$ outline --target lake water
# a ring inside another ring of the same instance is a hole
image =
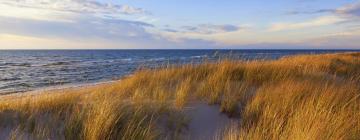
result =
[[[332,53],[337,52],[343,52],[346,50],[18,50],[14,51],[6,50],[0,50],[0,94],[8,94],[17,92],[21,92],[33,90],[41,88],[63,85],[70,85],[101,82],[102,81],[108,81],[121,78],[132,73],[139,67],[156,67],[160,65],[175,64],[198,63],[205,60],[212,61],[216,61],[224,57],[232,59],[276,59],[287,55],[306,54]]]

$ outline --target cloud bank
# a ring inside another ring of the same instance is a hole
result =
[[[296,20],[275,20],[263,23],[258,22],[239,24],[241,22],[234,18],[233,23],[210,23],[206,21],[201,21],[187,25],[179,24],[172,26],[165,26],[156,22],[160,17],[145,9],[123,4],[116,4],[112,2],[102,2],[91,0],[2,0],[0,3],[0,44],[7,44],[1,46],[11,46],[12,42],[29,42],[27,43],[12,43],[20,48],[35,48],[44,44],[48,44],[45,48],[52,45],[56,48],[86,48],[159,48],[163,49],[170,48],[191,48],[195,49],[204,48],[247,48],[250,46],[264,47],[264,44],[276,48],[276,46],[319,46],[328,47],[335,46],[339,47],[342,44],[346,47],[356,48],[359,43],[360,32],[355,28],[348,29],[350,27],[360,27],[360,2],[343,6],[333,9],[320,9],[312,11],[298,11],[288,12],[287,16],[295,17],[306,15],[313,15],[308,18],[300,18]]]
[[[113,14],[126,14],[130,15],[137,14],[149,14],[149,12],[144,10],[144,9],[132,7],[128,5],[120,5],[109,3],[101,3],[96,1],[86,0],[1,0],[0,4],[6,5],[14,7],[26,8],[43,9],[61,11],[66,12],[85,13],[89,14],[90,13]]]

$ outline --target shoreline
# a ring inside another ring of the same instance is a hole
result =
[[[101,80],[89,81],[70,83],[55,85],[50,85],[42,87],[36,87],[32,89],[21,91],[20,90],[16,91],[16,90],[8,92],[0,92],[0,99],[2,99],[4,97],[13,96],[17,96],[25,94],[32,94],[42,92],[56,91],[69,89],[73,89],[85,87],[94,86],[108,83],[112,83],[120,80],[127,77],[131,76],[133,74],[129,73],[131,74],[121,76],[119,79],[119,77],[115,79],[105,79]],[[334,52],[319,53],[319,55],[324,54],[344,54],[360,52],[360,50],[329,50],[332,51],[336,51]],[[303,54],[292,54],[288,55],[281,56],[284,57],[290,57],[300,55],[305,55]],[[346,51],[344,52],[336,52],[338,51]]]
[[[33,90],[25,91],[17,91],[6,94],[7,93],[0,93],[0,100],[8,99],[9,97],[12,98],[28,96],[38,95],[46,93],[53,92],[60,93],[61,91],[70,90],[77,90],[99,86],[105,85],[121,81],[123,79],[129,77],[130,77],[134,74],[127,74],[129,75],[125,75],[120,78],[116,79],[101,80],[97,81],[80,83],[70,83],[62,85],[47,86],[43,87],[34,88]],[[327,54],[347,54],[356,53],[357,51],[354,52],[354,50],[352,51],[340,52],[324,53]],[[297,55],[293,55],[283,56],[286,57],[293,57],[298,55],[300,54],[295,54]],[[315,54],[316,55],[322,55],[320,54]],[[315,55],[313,54],[311,54],[311,55]]]
[[[69,90],[73,90],[82,89],[88,87],[88,88],[105,85],[121,81],[123,79],[129,77],[130,77],[134,74],[127,74],[129,75],[125,75],[120,78],[116,79],[102,80],[86,83],[88,82],[80,83],[70,83],[62,85],[58,85],[50,86],[35,88],[33,90],[25,91],[21,91],[9,93],[8,94],[0,93],[0,100],[9,99],[9,97],[14,97],[12,98],[20,97],[37,95],[46,93],[53,92],[59,93],[62,91]],[[341,52],[327,53],[324,54],[348,54],[355,53],[358,51],[353,52],[354,50],[352,51]],[[286,57],[293,57],[299,55],[298,53],[297,55],[293,55],[285,56]],[[316,55],[320,55],[322,54],[318,54]]]
[[[99,81],[100,82],[86,83],[72,84],[68,84],[62,85],[52,86],[37,88],[33,90],[22,92],[16,92],[8,94],[0,95],[0,100],[4,100],[9,99],[21,97],[32,96],[46,94],[50,94],[50,92],[59,93],[63,92],[61,91],[72,90],[80,90],[86,88],[91,88],[99,86],[103,86],[121,81],[121,79],[129,76],[124,76],[124,77],[117,80]]]

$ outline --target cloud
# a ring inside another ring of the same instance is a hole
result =
[[[147,23],[136,21],[132,21],[116,19],[106,19],[98,18],[90,16],[86,17],[82,17],[75,22],[68,22],[46,21],[27,19],[16,18],[8,17],[0,17],[0,33],[23,35],[38,37],[51,38],[66,38],[70,39],[83,38],[95,38],[122,39],[147,38],[151,37],[151,34],[146,31],[146,28],[151,28],[154,26]]]
[[[306,14],[311,14],[328,13],[328,15],[326,16],[319,17],[316,19],[298,23],[276,23],[271,26],[269,30],[270,31],[275,31],[290,30],[301,29],[311,27],[322,26],[334,24],[344,24],[344,26],[353,26],[360,25],[360,2],[356,2],[356,3],[349,4],[338,8],[332,9],[322,9],[314,11],[296,11],[288,12],[287,14],[291,15]]]
[[[169,39],[152,32],[151,30],[161,31],[152,24],[142,20],[146,16],[145,20],[152,20],[148,12],[140,8],[135,8],[124,5],[106,4],[94,1],[86,0],[4,0],[0,2],[0,44],[10,45],[13,40],[17,42],[27,42],[25,43],[13,43],[13,47],[22,48],[30,47],[33,48],[98,48],[203,48],[213,46],[214,42],[200,39],[188,38],[179,39],[176,43]],[[231,27],[225,27],[221,30],[231,30]],[[6,48],[6,46],[1,46],[0,48]]]
[[[268,31],[277,31],[290,30],[294,30],[306,28],[313,27],[329,25],[339,23],[345,21],[346,21],[346,19],[336,16],[324,16],[322,17],[321,17],[307,21],[302,22],[286,23],[278,23],[272,24]]]
[[[339,14],[350,16],[360,18],[360,2],[352,4],[351,4],[340,8],[336,10],[336,13]]]
[[[354,31],[356,30],[348,32],[347,31],[334,33],[332,34],[324,35],[324,36],[308,40],[303,42],[303,44],[308,44],[314,46],[322,46],[328,48],[332,47],[333,48],[355,49],[359,49],[360,39],[359,41],[360,35],[360,30]]]
[[[338,8],[330,9],[322,9],[310,11],[292,11],[285,13],[288,15],[294,15],[311,14],[309,15],[316,14],[329,14],[333,16],[337,16],[346,19],[346,22],[357,21],[360,19],[360,2],[354,2],[356,3],[349,4]]]
[[[48,21],[44,21],[25,19],[17,19],[0,17],[0,49],[9,49],[14,48],[29,49],[33,48],[44,49],[90,49],[102,48],[100,49],[148,49],[153,48],[172,49],[176,48],[180,49],[203,48],[216,48],[216,44],[214,41],[190,38],[183,38],[179,39],[175,42],[164,37],[150,32],[146,29],[150,25],[137,22],[122,20],[109,20],[91,18],[73,23]]]
[[[193,26],[184,26],[180,27],[180,29],[182,32],[189,33],[207,34],[225,33],[228,32],[234,32],[244,28],[246,27],[242,27],[234,25],[227,24],[223,25],[205,24],[199,24],[201,25]]]
[[[298,22],[291,21],[272,24],[266,31],[261,24],[258,28],[245,24],[238,25],[228,24],[198,24],[187,26],[179,25],[175,27],[169,26],[163,26],[162,29],[156,23],[151,13],[141,8],[137,8],[126,5],[121,5],[90,0],[0,0],[0,44],[6,44],[10,46],[13,41],[26,43],[13,43],[15,45],[25,48],[28,46],[47,48],[133,48],[205,48],[238,47],[250,44],[248,47],[256,46],[256,44],[269,44],[262,47],[271,46],[271,44],[288,44],[300,40],[313,39],[327,33],[335,33],[346,24],[337,24],[359,17],[358,8],[355,4],[335,9],[325,9],[306,12],[300,12],[288,13],[293,15],[303,14],[329,13],[329,15]],[[359,35],[347,33],[339,33],[340,37],[327,37],[330,41],[338,38],[338,42],[355,41]],[[299,30],[314,27],[321,27],[334,24],[328,28],[313,28],[309,31]],[[312,41],[321,44],[331,44],[324,41]],[[359,27],[353,22],[345,25],[354,24],[354,28]],[[286,33],[277,31],[287,31],[292,30]]]
[[[163,29],[163,31],[168,32],[176,33],[180,31],[177,30],[168,28],[167,29]]]
[[[139,21],[146,22],[152,20],[151,16],[148,11],[141,8],[136,8],[126,5],[121,5],[109,3],[103,3],[91,0],[2,0],[0,3],[0,10],[1,8],[0,16],[5,17],[10,17],[22,19],[27,19],[47,21],[66,22],[76,22],[83,19],[83,17],[88,17],[90,16],[98,18],[107,19],[119,19]],[[146,19],[143,18],[146,17]]]
[[[356,3],[349,4],[338,8],[332,9],[322,9],[311,11],[292,11],[285,13],[288,15],[292,15],[309,14],[315,14],[328,13],[340,16],[345,16],[360,17],[360,2],[356,2]]]
[[[285,13],[288,15],[293,15],[308,14],[314,14],[329,13],[333,13],[337,10],[333,9],[319,9],[321,10],[309,11],[292,11]]]
[[[113,14],[126,14],[130,15],[137,14],[149,14],[149,12],[141,8],[138,8],[132,7],[128,5],[120,5],[109,3],[101,3],[96,1],[88,0],[2,0],[0,3],[1,4],[16,7],[24,8],[28,8],[43,9],[61,11],[65,12],[86,13],[92,13]]]
[[[2,9],[0,13],[0,33],[52,38],[85,38],[89,37],[104,38],[119,38],[119,40],[124,39],[133,38],[148,37],[152,36],[146,30],[146,28],[154,28],[154,25],[141,21],[133,20],[131,17],[125,18],[118,15],[136,16],[138,14],[146,14],[146,11],[140,8],[136,8],[125,5],[120,5],[108,3],[102,3],[90,0],[2,0],[0,3],[0,9]]]

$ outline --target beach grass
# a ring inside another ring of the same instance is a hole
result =
[[[247,61],[224,59],[214,62],[205,61],[200,64],[173,65],[152,69],[141,68],[131,76],[124,78],[120,81],[107,84],[83,88],[53,91],[48,91],[41,94],[24,96],[0,100],[0,135],[4,135],[10,139],[82,139],[86,140],[113,139],[135,140],[142,139],[184,139],[189,121],[184,109],[191,102],[206,102],[210,105],[220,106],[219,112],[225,113],[230,117],[240,120],[231,125],[220,133],[215,139],[241,140],[266,139],[276,140],[281,139],[292,139],[296,140],[311,139],[360,139],[360,53],[339,53],[335,54],[307,55],[288,56],[277,60],[251,60]]]

